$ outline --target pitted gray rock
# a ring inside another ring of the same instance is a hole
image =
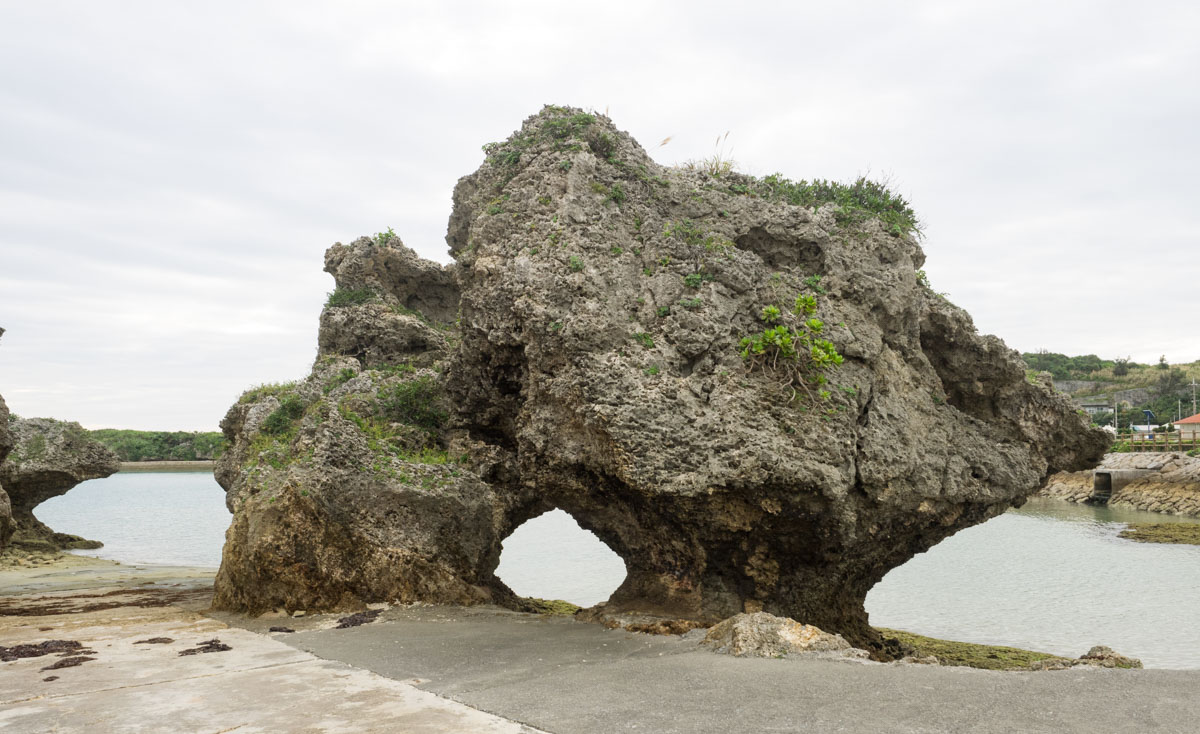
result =
[[[15,522],[12,515],[12,507],[8,494],[0,482],[0,551],[8,545],[15,529]],[[1,466],[13,448],[14,440],[10,427],[10,413],[4,400],[0,396],[0,464]],[[0,329],[1,335],[4,329]]]
[[[6,420],[13,437],[12,450],[0,466],[0,483],[9,495],[15,527],[11,542],[15,546],[30,550],[52,551],[74,548],[94,548],[102,546],[100,542],[54,531],[36,518],[32,511],[45,500],[61,495],[86,480],[107,477],[120,469],[120,459],[105,446],[91,439],[78,423],[41,418]]]
[[[447,239],[457,265],[445,268],[420,260],[390,235],[333,246],[326,262],[345,294],[359,289],[358,302],[325,309],[320,356],[312,377],[281,392],[297,397],[285,421],[280,394],[251,394],[231,410],[224,427],[233,445],[217,470],[235,513],[218,588],[218,602],[236,608],[287,606],[303,587],[308,607],[390,599],[516,602],[493,574],[502,540],[524,521],[554,507],[566,510],[625,559],[629,576],[600,612],[646,614],[710,624],[744,611],[766,611],[839,633],[856,646],[880,648],[863,608],[863,597],[886,572],[953,533],[1022,503],[1053,471],[1086,469],[1098,461],[1108,443],[1063,398],[1027,375],[1018,354],[975,329],[968,315],[928,288],[917,272],[924,262],[907,205],[868,181],[845,187],[660,166],[605,117],[548,106],[505,142],[488,147],[487,161],[457,185]],[[745,343],[773,330],[828,340],[843,362],[816,369],[817,342],[744,355]],[[438,419],[419,423],[396,395],[414,396],[421,378]],[[429,487],[412,479],[432,471],[440,477]],[[286,571],[264,562],[300,558]]]

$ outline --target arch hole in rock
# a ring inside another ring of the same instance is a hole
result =
[[[607,600],[626,578],[626,567],[622,559],[595,535],[579,526],[573,517],[564,511],[555,509],[527,521],[511,533],[502,543],[502,553],[495,574],[518,595],[546,599],[561,599],[583,607],[588,607]]]

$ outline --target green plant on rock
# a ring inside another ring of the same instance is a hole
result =
[[[596,120],[594,115],[583,113],[568,114],[568,110],[560,107],[548,107],[544,111],[547,115],[536,128],[515,134],[506,141],[489,143],[482,147],[489,163],[506,167],[515,166],[527,150],[541,143],[550,143],[554,151],[579,150],[582,146],[576,141],[584,136],[587,130]],[[570,167],[570,161],[562,161],[564,170]]]
[[[377,395],[379,412],[381,417],[387,420],[417,426],[433,432],[441,427],[446,417],[445,411],[438,405],[439,392],[436,384],[432,377],[424,376],[379,389]]]
[[[583,270],[585,266],[584,262],[580,257],[572,255],[569,259],[568,265],[570,272],[579,272]]]
[[[798,294],[792,314],[800,322],[795,326],[783,323],[770,326],[759,333],[744,337],[739,344],[741,357],[751,372],[758,371],[775,376],[781,384],[793,390],[793,398],[801,388],[812,397],[812,386],[818,387],[817,398],[823,401],[830,399],[830,393],[821,387],[827,383],[826,373],[843,364],[843,358],[831,341],[820,336],[825,324],[813,315],[816,310],[816,298],[807,294]],[[776,307],[775,314],[780,320],[782,316]]]
[[[642,332],[633,333],[633,339],[647,349],[652,349],[654,346],[653,338],[649,334]]]
[[[262,432],[274,436],[281,436],[291,431],[293,422],[303,415],[306,407],[299,396],[293,393],[283,396],[278,407],[263,421],[261,428]]]
[[[388,227],[386,231],[377,233],[374,236],[375,243],[379,245],[384,245],[394,241],[398,242],[399,238],[391,227]]]
[[[607,200],[615,203],[619,207],[623,205],[626,200],[627,195],[619,181],[612,185]]]
[[[821,283],[822,276],[814,274],[806,277],[803,281],[805,285],[812,289],[816,293],[822,295],[827,293]]]
[[[366,304],[377,300],[378,296],[371,288],[347,288],[339,287],[327,294],[326,308],[333,308]]]
[[[920,232],[919,221],[905,198],[891,192],[884,183],[860,177],[851,185],[826,180],[792,181],[777,173],[761,179],[751,179],[747,190],[765,199],[779,201],[808,208],[818,208],[830,202],[837,207],[835,217],[839,224],[856,224],[873,217],[879,219],[885,231],[895,236]]]
[[[698,246],[704,245],[705,235],[703,230],[693,221],[686,219],[678,222],[668,223],[664,226],[663,235],[691,245]]]
[[[916,278],[918,285],[933,295],[944,300],[948,297],[948,293],[935,291],[932,287],[927,275],[924,270],[916,270]]]
[[[768,324],[772,324],[778,322],[782,317],[780,309],[774,305],[769,305],[762,308],[760,315],[760,320]]]
[[[324,386],[323,390],[324,394],[328,394],[337,388],[354,378],[359,373],[351,368],[343,368]]]

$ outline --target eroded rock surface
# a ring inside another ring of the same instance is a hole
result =
[[[37,519],[33,513],[34,508],[49,498],[61,495],[85,480],[106,477],[120,469],[119,458],[106,447],[88,437],[86,431],[77,423],[42,418],[18,419],[7,421],[13,436],[13,449],[0,466],[0,483],[9,495],[15,527],[11,542],[14,547],[41,551],[100,547],[100,543],[64,533],[57,533]]]
[[[1094,646],[1088,652],[1076,659],[1051,658],[1035,662],[1031,665],[1031,669],[1048,671],[1069,669],[1076,667],[1114,668],[1127,669],[1142,669],[1144,664],[1138,659],[1124,656],[1105,646]]]
[[[565,509],[624,558],[629,574],[603,610],[713,623],[744,611],[766,611],[838,632],[856,646],[880,646],[861,604],[868,590],[891,569],[955,532],[1021,504],[1054,471],[1086,469],[1098,462],[1108,442],[1045,384],[1027,381],[1020,357],[994,337],[978,335],[968,315],[928,288],[917,272],[924,260],[907,206],[868,181],[842,188],[660,166],[605,118],[549,106],[504,143],[490,146],[487,162],[457,185],[447,240],[458,264],[445,268],[420,260],[389,235],[332,247],[325,263],[339,285],[321,319],[320,355],[311,377],[294,385],[248,393],[222,423],[232,445],[216,472],[235,514],[217,584],[217,604],[247,610],[317,608],[386,600],[516,602],[493,574],[503,539],[525,520],[552,508]],[[803,336],[829,340],[845,361],[821,373]],[[743,338],[776,344],[744,358]],[[781,334],[797,337],[794,361],[778,346]]]
[[[858,658],[867,657],[866,651],[853,648],[842,636],[825,632],[816,627],[762,612],[738,614],[713,626],[708,631],[701,643],[715,652],[740,657],[780,657],[792,654],[800,654]]]
[[[215,585],[215,606],[243,611],[353,609],[372,601],[425,601],[458,604],[508,600],[513,595],[491,574],[498,562],[505,501],[486,481],[486,455],[462,464],[463,454],[488,453],[488,447],[447,432],[442,372],[437,371],[454,336],[444,319],[454,317],[441,298],[457,297],[453,278],[438,264],[420,260],[397,239],[382,237],[331,247],[325,261],[338,286],[321,318],[320,351],[311,376],[297,383],[259,388],[246,393],[221,422],[231,446],[216,464],[216,479],[227,491],[227,505],[234,514]],[[429,293],[404,283],[431,282]]]
[[[13,520],[11,503],[7,493],[0,480],[0,551],[8,545],[15,529],[15,521]],[[10,428],[10,413],[4,400],[0,396],[0,465],[2,465],[12,449],[14,441]],[[0,335],[4,331],[0,329]]]

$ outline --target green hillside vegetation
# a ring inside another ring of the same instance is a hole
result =
[[[1042,352],[1022,354],[1023,358],[1032,373],[1045,371],[1051,373],[1056,381],[1081,381],[1093,383],[1071,390],[1067,393],[1081,402],[1112,402],[1116,393],[1129,390],[1146,390],[1149,400],[1123,400],[1120,424],[1127,425],[1130,419],[1125,410],[1132,411],[1134,423],[1145,422],[1140,411],[1144,409],[1153,411],[1162,424],[1173,420],[1181,403],[1183,418],[1192,414],[1192,379],[1200,383],[1200,361],[1172,365],[1163,356],[1156,364],[1139,364],[1126,358],[1102,359],[1095,355],[1069,357],[1064,354]],[[1099,425],[1112,425],[1113,414],[1109,412],[1093,415],[1093,422]]]
[[[146,431],[115,429],[100,429],[88,431],[91,438],[103,444],[116,453],[122,461],[136,462],[141,461],[180,461],[213,460],[224,450],[226,443],[224,436],[219,432],[186,432]]]

